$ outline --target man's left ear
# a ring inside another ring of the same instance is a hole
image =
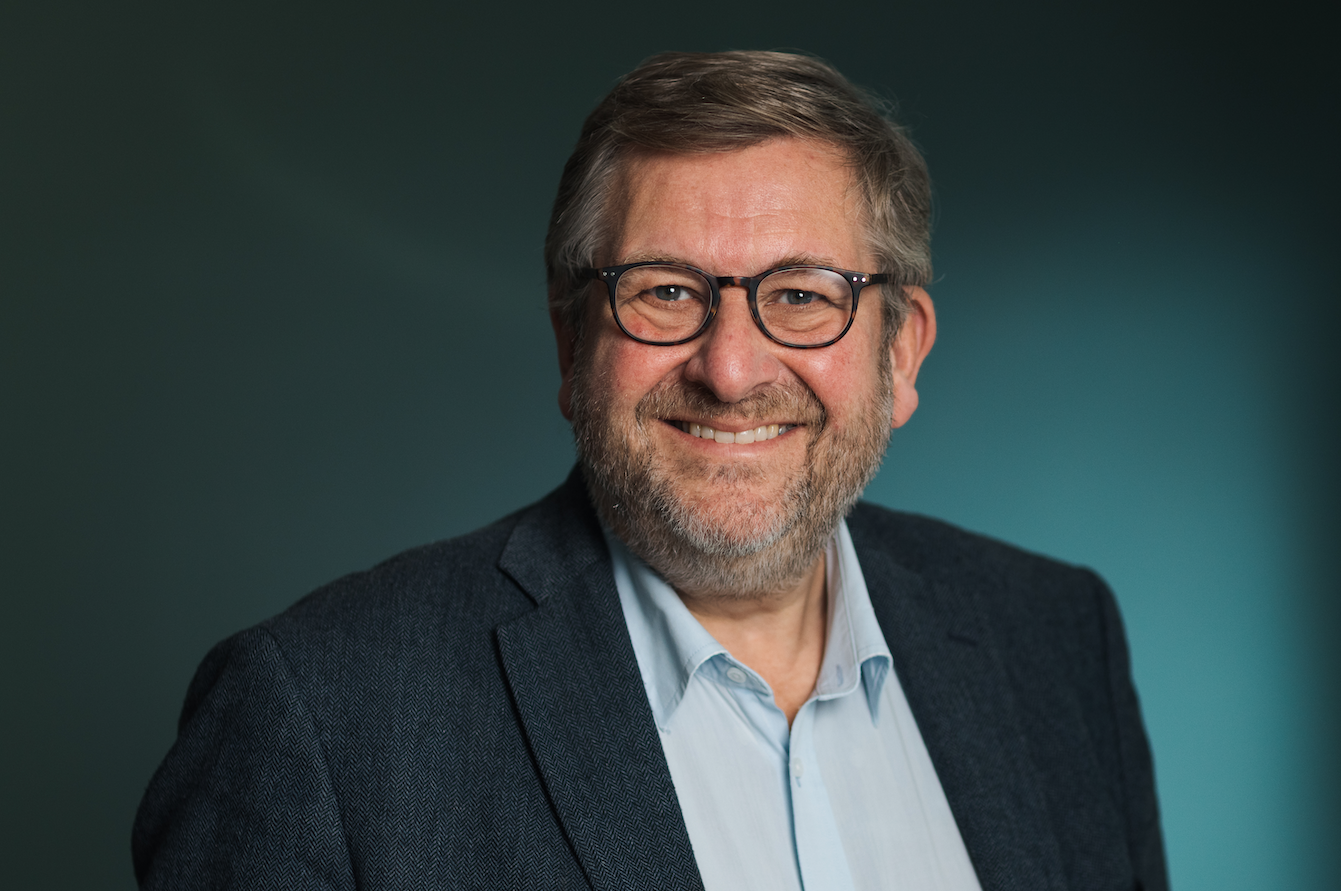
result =
[[[893,406],[892,427],[897,428],[908,422],[918,405],[918,395],[915,385],[920,366],[934,344],[937,329],[933,301],[922,287],[909,287],[904,289],[910,307],[906,318],[890,346],[893,380]]]

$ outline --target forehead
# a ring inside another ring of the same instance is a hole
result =
[[[619,263],[653,259],[672,260],[699,266],[715,274],[753,274],[773,266],[794,262],[809,262],[862,270],[869,265],[863,205],[848,156],[827,143],[797,139],[776,139],[735,151],[687,154],[647,154],[634,156],[624,165],[610,262]]]

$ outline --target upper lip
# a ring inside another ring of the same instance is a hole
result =
[[[707,420],[691,418],[664,418],[668,422],[675,424],[683,423],[696,424],[725,432],[736,433],[773,425],[782,426],[798,426],[797,422],[776,420],[742,421]]]

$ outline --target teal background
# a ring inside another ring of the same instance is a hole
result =
[[[535,499],[561,480],[573,459],[543,302],[541,243],[553,189],[584,114],[623,72],[657,49],[803,48],[835,61],[853,80],[895,97],[929,159],[938,195],[935,287],[942,334],[921,378],[922,410],[895,440],[869,496],[1099,569],[1115,587],[1126,618],[1158,773],[1172,877],[1178,889],[1333,889],[1341,872],[1341,697],[1338,693],[1337,508],[1336,62],[1320,5],[838,3],[522,5],[16,4],[0,7],[0,699],[0,856],[7,888],[132,888],[127,840],[137,799],[170,742],[190,672],[214,641],[280,610],[316,585],[414,544],[463,532]]]

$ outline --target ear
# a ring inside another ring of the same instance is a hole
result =
[[[572,418],[571,405],[574,344],[572,334],[567,325],[556,310],[551,309],[550,314],[551,324],[555,335],[561,380],[558,396],[559,407],[564,417],[571,422]]]
[[[899,331],[890,345],[893,385],[893,408],[892,427],[897,428],[908,422],[918,405],[918,395],[915,385],[920,366],[934,344],[937,329],[933,303],[926,291],[919,287],[904,288],[909,304],[909,311]]]

